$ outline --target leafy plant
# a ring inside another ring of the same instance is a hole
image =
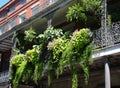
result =
[[[26,56],[27,60],[33,64],[36,64],[38,62],[39,56],[38,58],[39,54],[38,56],[39,53],[40,52],[34,49],[30,50],[29,49],[26,53]]]
[[[15,76],[13,80],[13,88],[18,88],[18,86],[23,75],[23,73],[25,70],[25,69],[27,62],[25,61],[23,61],[19,66],[16,71]]]
[[[85,10],[86,11],[88,12],[96,15],[101,13],[102,7],[101,2],[103,1],[101,0],[81,0],[80,2],[82,6]]]
[[[73,87],[74,88],[76,87],[77,88],[77,79],[76,80],[77,73],[75,73],[74,72],[76,71],[74,67],[76,64],[77,63],[79,63],[80,67],[82,68],[84,72],[85,80],[86,84],[87,84],[89,76],[89,67],[88,69],[90,62],[90,60],[92,52],[92,46],[89,44],[91,43],[90,39],[90,35],[89,30],[83,29],[79,30],[81,31],[76,31],[74,32],[72,37],[71,38],[71,39],[66,48],[64,52],[62,53],[62,57],[59,62],[60,65],[59,69],[60,67],[60,72],[62,73],[66,64],[69,64],[71,68],[72,74],[73,72],[74,73],[73,75],[74,78],[72,79],[75,81],[71,81],[74,83],[72,83]]]
[[[24,56],[23,54],[18,54],[20,55],[17,55],[13,57],[12,58],[10,62],[11,63],[13,63],[11,64],[17,67],[23,62],[21,61],[25,61]]]
[[[24,83],[28,84],[30,81],[34,81],[35,84],[38,84],[38,82],[44,75],[44,70],[46,62],[48,65],[47,74],[48,72],[48,83],[50,86],[51,81],[56,74],[58,79],[59,75],[63,73],[64,72],[64,68],[69,65],[72,75],[72,88],[77,88],[78,86],[78,75],[76,67],[76,65],[79,65],[82,69],[84,73],[85,79],[85,83],[87,84],[89,77],[89,68],[90,60],[92,52],[91,39],[91,34],[89,30],[87,29],[82,29],[79,31],[75,31],[71,37],[71,39],[69,39],[70,34],[65,34],[64,37],[61,29],[54,29],[53,27],[49,27],[44,33],[35,38],[39,40],[39,45],[35,45],[34,44],[33,49],[29,50],[24,54],[26,55],[20,54],[19,54],[12,58],[10,62],[11,62],[11,72],[13,88],[18,88],[20,83]],[[47,58],[47,60],[45,59],[42,58]],[[41,60],[42,59],[44,60]]]
[[[65,39],[59,38],[57,39],[56,39],[51,42],[49,42],[48,46],[48,50],[52,52],[51,53],[48,61],[48,68],[49,66],[48,70],[49,72],[48,73],[49,77],[48,81],[50,85],[51,81],[52,78],[51,75],[51,72],[53,72],[57,74],[57,79],[60,73],[59,72],[58,66],[59,68],[59,62],[61,58],[61,56],[63,52],[66,48],[66,45],[68,41],[68,39]]]
[[[70,7],[69,8],[67,12],[66,17],[69,22],[74,22],[77,24],[75,25],[79,27],[78,23],[81,23],[81,26],[86,26],[84,27],[89,26],[91,25],[92,27],[92,23],[95,21],[96,23],[96,20],[99,26],[99,24],[102,12],[102,5],[101,4],[102,0],[77,0],[77,3]]]
[[[33,28],[31,26],[30,30],[26,31],[25,32],[25,40],[31,42],[36,41],[33,39],[36,39],[37,35],[37,34]]]
[[[33,79],[36,84],[38,84],[38,80],[39,80],[44,76],[44,72],[43,72],[45,64],[46,63],[40,62],[35,65],[35,66]]]
[[[70,7],[69,8],[69,9],[66,16],[68,21],[72,22],[73,21],[77,22],[82,21],[84,21],[84,23],[87,19],[85,12],[85,9],[78,3]]]
[[[21,54],[19,54],[12,58],[10,62],[11,62],[10,70],[12,78],[13,88],[18,88],[19,84],[22,82],[28,83],[29,81],[33,79],[33,75],[32,77],[31,75],[36,73],[36,71],[38,72],[39,69],[37,67],[37,70],[36,70],[36,66],[34,65],[37,65],[38,61],[38,54],[39,54],[37,50],[40,50],[35,48],[37,47],[33,48],[32,50],[28,50],[25,55]],[[35,77],[38,75],[34,75]]]
[[[45,30],[43,34],[39,34],[37,38],[39,39],[39,43],[42,44],[43,44],[47,43],[48,45],[48,42],[53,40],[54,39],[62,36],[63,34],[62,29],[55,29],[54,27],[50,26],[46,29],[48,30]]]
[[[39,39],[39,43],[41,47],[41,51],[42,51],[40,54],[40,59],[45,60],[49,58],[49,54],[46,52],[48,52],[47,47],[48,43],[54,39],[56,39],[62,36],[63,36],[63,34],[62,29],[55,29],[54,27],[50,26],[46,29],[48,30],[44,30],[46,31],[42,34],[39,34],[37,38]]]

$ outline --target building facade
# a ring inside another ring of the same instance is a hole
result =
[[[75,23],[70,23],[66,21],[66,17],[65,16],[69,6],[71,6],[77,1],[75,0],[10,0],[10,1],[0,8],[0,88],[10,88],[10,77],[8,73],[9,67],[9,62],[12,55],[12,51],[15,46],[15,41],[11,41],[14,34],[14,32],[21,32],[21,36],[25,30],[30,28],[31,26],[39,33],[43,32],[47,27],[47,26],[51,25],[55,27],[60,27],[65,30],[69,30],[70,29],[74,30],[75,26],[74,28]],[[120,31],[120,23],[119,19],[115,18],[118,20],[113,21],[115,22],[110,25],[112,26],[107,27],[106,32],[104,27],[97,30],[93,31],[93,42],[96,46],[96,49],[93,54],[94,61],[92,65],[90,67],[90,78],[89,83],[87,88],[120,88],[120,82],[119,84],[120,78],[120,41],[119,37]],[[58,80],[54,80],[51,85],[50,88],[71,88],[71,81],[70,74],[68,73],[64,76],[66,77],[61,78]],[[119,6],[115,8],[119,13],[120,9],[119,7],[120,5],[120,1],[118,0],[108,0],[107,4],[109,9],[108,9],[109,13],[113,13],[109,11],[109,10],[117,5]],[[46,80],[44,80],[40,83],[39,88],[48,88],[48,86]],[[83,75],[80,75],[79,86],[79,88],[84,88],[86,87],[81,79],[83,79]],[[26,86],[25,88],[30,88],[30,86]]]

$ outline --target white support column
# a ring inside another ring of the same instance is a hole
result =
[[[111,88],[111,84],[110,75],[110,71],[108,61],[106,61],[105,64],[105,88]]]

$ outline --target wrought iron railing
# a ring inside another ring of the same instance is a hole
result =
[[[120,21],[118,22],[116,22],[111,25],[112,26],[107,26],[107,32],[106,34],[104,28],[99,28],[101,29],[95,30],[93,32],[93,42],[95,46],[95,48],[100,48],[112,46],[116,44],[119,44],[120,42]]]
[[[9,81],[9,76],[10,78],[9,73],[8,71],[4,71],[6,72],[1,72],[0,75],[0,83],[7,82]]]

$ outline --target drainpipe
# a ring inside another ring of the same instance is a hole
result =
[[[105,58],[105,88],[111,88],[111,84],[110,75],[110,70],[108,62],[108,60],[109,59]]]

